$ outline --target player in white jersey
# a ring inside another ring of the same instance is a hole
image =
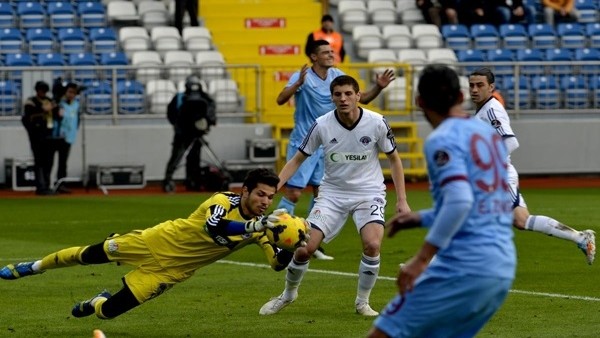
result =
[[[493,73],[487,68],[481,68],[470,74],[469,79],[470,95],[477,108],[475,116],[494,127],[503,139],[509,153],[508,160],[508,169],[510,189],[513,197],[514,219],[513,225],[520,230],[527,230],[540,232],[555,237],[571,241],[577,244],[578,248],[585,254],[588,264],[592,264],[595,257],[595,232],[591,230],[578,231],[550,217],[541,215],[530,215],[526,204],[519,190],[519,180],[518,173],[510,161],[510,154],[519,147],[519,143],[510,125],[510,119],[507,112],[497,99],[493,97],[492,93],[494,89],[495,78]]]
[[[261,308],[259,313],[263,315],[275,314],[297,298],[298,288],[308,267],[310,257],[319,246],[322,241],[329,242],[339,234],[350,214],[362,239],[362,257],[359,266],[359,275],[357,295],[355,301],[356,312],[367,317],[379,314],[369,306],[369,296],[379,274],[380,247],[384,231],[384,210],[386,203],[385,185],[378,157],[378,151],[384,152],[388,157],[397,196],[396,211],[410,211],[406,198],[402,163],[397,153],[393,132],[382,115],[359,107],[360,93],[357,81],[350,76],[342,75],[333,80],[330,86],[330,90],[336,109],[318,118],[309,131],[305,139],[292,159],[286,163],[279,175],[281,186],[295,173],[305,159],[316,152],[322,145],[325,161],[325,173],[315,205],[307,218],[312,228],[310,239],[306,247],[297,249],[292,260],[287,269],[285,291],[280,295],[272,299]]]

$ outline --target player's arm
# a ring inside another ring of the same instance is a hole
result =
[[[276,100],[278,105],[282,105],[286,103],[296,92],[300,88],[304,82],[308,69],[309,68],[307,64],[304,64],[301,69],[297,77],[296,81],[287,84],[285,88],[281,91]],[[292,80],[296,77],[294,76],[289,80]]]
[[[299,149],[294,156],[286,163],[279,174],[280,181],[278,185],[277,190],[279,191],[283,186],[298,169],[308,156],[309,155],[304,153]]]
[[[384,73],[376,75],[376,80],[374,85],[369,90],[365,92],[361,92],[360,99],[360,104],[367,104],[377,97],[381,91],[389,85],[395,78],[394,71],[391,69],[385,69]]]
[[[268,240],[267,236],[263,232],[258,239],[258,244],[263,251],[272,269],[276,271],[280,271],[286,268],[293,256],[293,252],[281,249],[276,246]]]
[[[397,212],[410,212],[410,208],[408,204],[407,199],[405,185],[405,181],[402,162],[396,150],[393,151],[393,152],[386,154],[388,159],[390,162],[390,167],[391,171],[397,198],[396,209]]]
[[[503,137],[503,142],[505,145],[507,149],[507,152],[509,155],[515,150],[519,147],[519,143],[516,137],[517,136],[506,136],[508,137]]]
[[[405,264],[401,266],[400,273],[397,279],[397,283],[401,294],[413,290],[414,282],[426,268],[433,257],[439,250],[447,247],[454,236],[459,230],[471,211],[474,201],[474,196],[470,186],[466,179],[458,179],[445,184],[442,188],[443,202],[425,239],[425,241],[418,253]]]

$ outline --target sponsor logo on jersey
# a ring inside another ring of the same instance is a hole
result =
[[[360,142],[364,145],[367,145],[372,141],[370,137],[368,136],[364,136],[360,138]]]
[[[491,124],[494,128],[498,128],[501,127],[501,122],[499,120],[495,119],[493,120],[491,120]]]
[[[385,202],[382,198],[378,197],[375,197],[374,200],[377,203],[381,204],[385,204]]]
[[[338,142],[336,138],[332,138],[334,139],[331,139],[329,143],[332,144],[337,144]]]
[[[439,150],[434,153],[434,163],[439,167],[443,166],[449,162],[450,158],[447,152],[443,150]]]
[[[107,249],[110,254],[113,255],[119,255],[118,249],[119,251],[119,246],[117,242],[113,239],[112,239],[110,240],[109,240]]]
[[[322,214],[320,210],[318,209],[314,209],[314,207],[309,216],[311,220],[311,222],[314,220],[321,222],[322,224],[326,223],[326,216]]]
[[[364,162],[368,161],[369,157],[369,153],[349,153],[343,152],[339,153],[335,152],[331,152],[328,156],[329,161],[336,163],[347,163]]]

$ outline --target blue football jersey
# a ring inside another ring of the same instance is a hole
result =
[[[325,79],[320,78],[311,68],[309,68],[303,84],[296,92],[294,97],[295,99],[294,128],[290,136],[289,143],[296,147],[301,144],[308,131],[317,118],[336,108],[331,99],[330,83],[337,77],[345,74],[337,68],[329,68]],[[286,87],[290,86],[296,82],[300,76],[300,72],[295,72],[290,78]]]
[[[475,118],[447,118],[430,135],[425,144],[425,152],[430,178],[430,187],[434,203],[433,213],[435,218],[444,202],[444,188],[448,183],[458,180],[466,181],[469,190],[463,193],[473,195],[474,202],[467,217],[446,247],[440,248],[430,265],[427,274],[446,277],[455,274],[508,278],[514,278],[516,263],[516,257],[513,239],[512,220],[512,203],[507,180],[507,152],[500,135],[490,126]],[[444,226],[443,220],[438,220],[432,226]]]

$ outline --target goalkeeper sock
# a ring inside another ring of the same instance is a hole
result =
[[[375,284],[379,273],[380,265],[380,256],[372,257],[367,256],[363,253],[359,266],[359,274],[357,294],[355,304],[368,303],[371,291]]]
[[[283,208],[287,210],[287,211],[290,215],[294,215],[295,206],[296,204],[288,199],[284,197],[282,197],[276,209],[280,209]]]
[[[41,259],[41,263],[39,266],[39,270],[43,270],[66,267],[80,264],[84,264],[81,261],[81,252],[87,247],[71,247],[48,255]]]
[[[283,294],[285,299],[291,300],[296,298],[298,293],[298,288],[302,280],[305,273],[308,269],[309,261],[303,262],[298,262],[294,258],[287,268],[285,289]]]
[[[91,305],[94,307],[96,316],[101,319],[111,319],[102,313],[102,305],[108,300],[105,298],[97,298],[92,301]]]
[[[582,240],[582,236],[580,232],[566,225],[561,223],[556,220],[546,216],[538,216],[532,215],[527,218],[525,228],[528,230],[540,232],[546,234],[550,236],[556,237],[567,240],[577,243]]]

